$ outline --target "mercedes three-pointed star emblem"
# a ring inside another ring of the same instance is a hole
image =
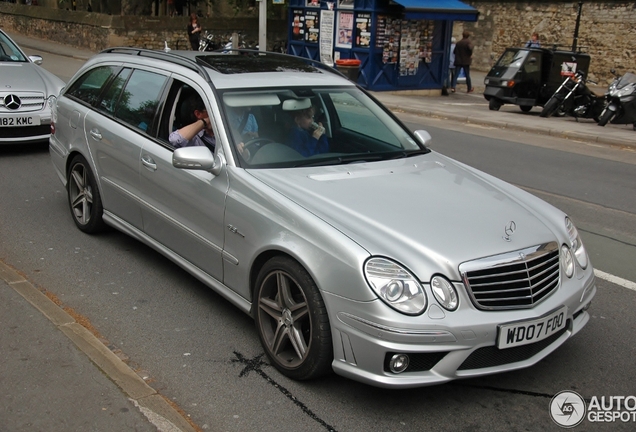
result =
[[[4,99],[4,103],[6,108],[10,110],[15,110],[19,109],[21,105],[21,101],[19,97],[17,95],[13,94],[8,94]]]

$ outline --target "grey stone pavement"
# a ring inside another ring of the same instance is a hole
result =
[[[18,272],[0,261],[0,416],[0,431],[148,431],[157,430],[171,432],[200,430],[190,423],[170,404],[95,336]],[[465,85],[458,85],[457,92],[448,96],[434,95],[425,96],[412,92],[373,92],[374,96],[393,111],[514,130],[540,135],[549,135],[610,146],[636,147],[636,133],[630,125],[609,125],[602,128],[587,119],[577,122],[572,118],[539,118],[539,107],[523,114],[517,106],[505,105],[498,112],[490,111],[482,94],[484,73],[475,71],[471,74],[476,92],[467,95]],[[10,35],[21,47],[81,59],[89,59],[94,53],[90,51],[15,34]],[[601,95],[605,88],[594,88]]]

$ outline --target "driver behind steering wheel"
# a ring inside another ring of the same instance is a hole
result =
[[[239,153],[246,161],[250,159],[250,152],[245,147],[245,143],[259,137],[258,128],[258,124],[254,115],[250,111],[250,107],[228,107],[229,118],[236,141],[240,141],[235,145],[239,151]]]

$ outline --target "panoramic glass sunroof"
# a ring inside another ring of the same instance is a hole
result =
[[[317,72],[320,70],[308,62],[308,60],[297,57],[282,55],[271,55],[255,53],[249,53],[241,52],[241,54],[223,54],[221,53],[197,56],[197,61],[224,74],[233,74],[263,72]]]

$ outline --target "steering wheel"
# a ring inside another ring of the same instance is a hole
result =
[[[263,146],[270,143],[273,143],[274,141],[270,139],[262,137],[258,137],[250,140],[244,143],[244,150],[248,150],[251,159]]]

